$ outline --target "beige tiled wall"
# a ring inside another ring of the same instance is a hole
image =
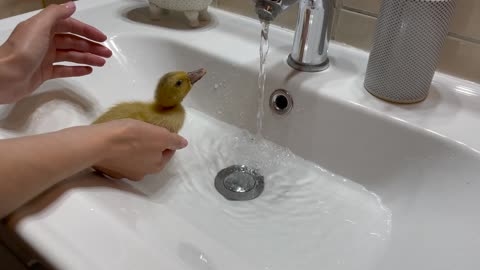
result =
[[[442,52],[442,56],[439,68],[441,71],[474,81],[480,82],[480,0],[457,0],[457,9],[451,27],[449,36]],[[335,18],[333,38],[337,40],[366,50],[371,50],[373,35],[376,23],[376,18],[379,12],[381,0],[336,0],[336,14]],[[231,11],[254,17],[251,0],[218,0],[218,7]],[[296,10],[292,10],[281,17],[278,24],[290,28],[294,28],[296,15]]]
[[[439,69],[445,72],[474,81],[480,82],[480,0],[457,0],[457,9],[450,28],[450,34],[443,49]],[[369,50],[371,47],[371,42],[375,25],[376,17],[379,11],[381,0],[343,0],[343,2],[336,31],[336,39],[343,42]]]
[[[42,8],[42,0],[0,0],[0,19],[27,12]],[[63,3],[68,1],[66,0],[46,0],[46,4],[59,3]]]
[[[474,81],[480,82],[480,0],[457,0],[457,9],[451,27],[449,36],[443,50],[439,70]],[[336,0],[336,11],[333,38],[339,41],[367,50],[371,49],[373,34],[380,6],[381,0]],[[0,18],[2,18],[37,9],[42,7],[41,0],[0,0]],[[215,0],[216,5],[221,8],[248,16],[255,17],[251,0]],[[280,16],[277,24],[290,28],[294,28],[296,19],[297,6]],[[66,2],[66,0],[47,0],[47,3],[59,3]]]

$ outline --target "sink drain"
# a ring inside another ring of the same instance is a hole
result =
[[[270,106],[273,111],[277,114],[282,115],[289,113],[292,109],[293,107],[293,100],[291,96],[288,92],[288,91],[281,89],[277,89],[271,94],[270,99]]]
[[[243,201],[255,199],[264,191],[264,177],[253,170],[244,165],[234,165],[221,170],[217,175],[215,179],[215,186],[218,192],[223,195],[226,199],[236,201]]]

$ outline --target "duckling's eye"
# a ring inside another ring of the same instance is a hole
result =
[[[180,87],[182,84],[182,80],[178,80],[175,85],[176,87]]]

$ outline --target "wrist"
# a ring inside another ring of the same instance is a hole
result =
[[[59,131],[62,135],[58,136],[59,140],[63,139],[67,140],[73,144],[71,151],[79,153],[83,153],[86,161],[88,160],[88,164],[84,164],[88,167],[110,158],[115,154],[114,152],[116,148],[115,141],[117,136],[115,130],[106,126],[98,125],[91,125],[87,126],[72,127]]]
[[[118,157],[130,153],[134,145],[134,141],[129,130],[131,129],[128,121],[117,120],[115,121],[104,123],[92,125],[91,127],[100,131],[96,132],[99,134],[98,139],[102,149],[100,157],[101,158],[98,162]]]
[[[12,103],[18,100],[18,97],[21,96],[21,84],[29,80],[25,80],[26,74],[22,72],[22,68],[19,64],[21,56],[16,53],[11,44],[7,40],[4,44],[0,46],[0,104]]]

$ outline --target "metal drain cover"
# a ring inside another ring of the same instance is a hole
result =
[[[223,195],[226,199],[236,201],[243,201],[255,199],[264,191],[264,177],[253,170],[244,165],[234,165],[221,170],[217,175],[215,179],[215,186],[218,192]]]

